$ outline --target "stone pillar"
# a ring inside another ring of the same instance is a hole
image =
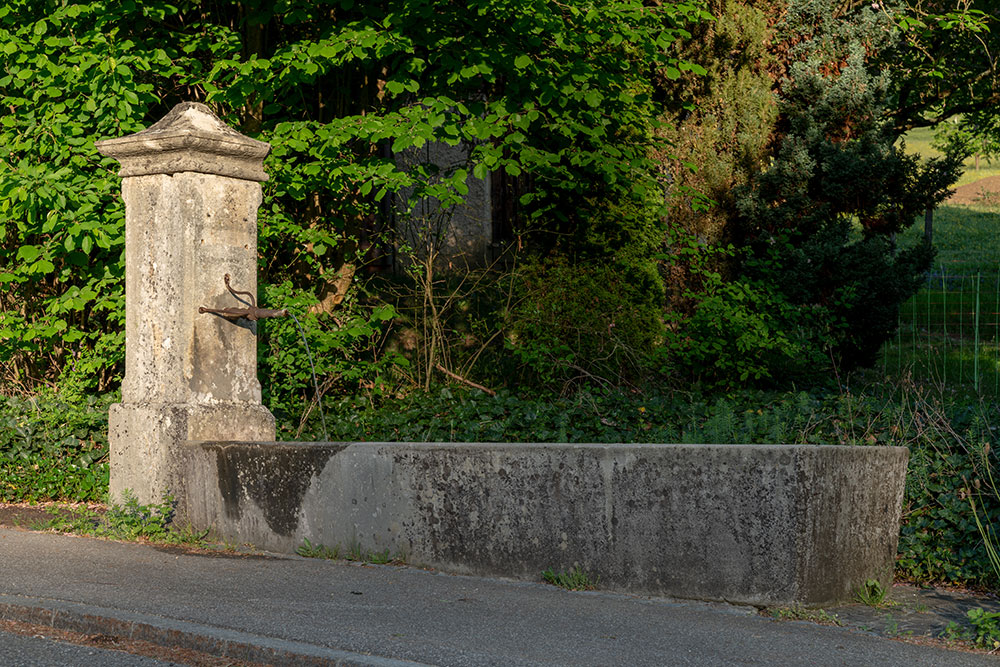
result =
[[[488,266],[492,260],[493,229],[492,194],[489,179],[480,179],[469,173],[465,183],[468,189],[464,203],[444,211],[436,198],[426,198],[419,202],[409,215],[401,216],[397,222],[397,233],[414,251],[419,260],[425,260],[432,240],[438,254],[436,269],[448,272],[460,272],[468,269]],[[464,146],[450,146],[444,143],[430,142],[419,148],[410,148],[394,155],[397,165],[407,171],[423,164],[432,165],[445,172],[465,167],[469,164],[469,149]],[[406,210],[413,189],[406,189],[398,195],[397,210]],[[405,266],[409,259],[404,257],[400,259]]]
[[[109,414],[110,493],[118,501],[127,488],[143,503],[159,502],[166,492],[182,498],[185,486],[179,470],[180,449],[186,440],[274,441],[274,418],[261,403],[261,390],[256,374],[256,323],[240,319],[235,323],[212,314],[199,314],[198,308],[244,307],[225,288],[224,275],[229,274],[234,288],[256,294],[257,238],[257,209],[262,200],[260,182],[268,178],[262,167],[270,145],[244,136],[223,124],[204,104],[182,102],[151,127],[130,136],[98,142],[98,151],[121,162],[122,194],[126,208],[126,364],[121,403],[112,406]]]

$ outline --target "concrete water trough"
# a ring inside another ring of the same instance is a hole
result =
[[[183,103],[143,132],[97,143],[101,152],[120,161],[126,212],[126,361],[121,403],[111,407],[109,434],[112,497],[120,501],[128,490],[142,503],[158,503],[166,492],[178,498],[177,520],[227,540],[291,553],[304,543],[403,555],[408,563],[457,572],[539,579],[541,571],[579,568],[606,588],[649,594],[760,604],[824,604],[847,599],[869,579],[891,582],[908,450],[899,447],[398,443],[275,443],[274,418],[262,403],[256,365],[257,319],[285,313],[256,308],[257,215],[268,145],[235,133],[202,104]]]
[[[902,447],[720,445],[189,442],[184,446],[182,518],[224,539],[289,553],[305,543],[402,555],[407,563],[452,572],[539,580],[541,571],[580,568],[604,588],[638,593],[766,605],[785,604],[821,605],[849,599],[870,578],[891,585],[908,451]]]

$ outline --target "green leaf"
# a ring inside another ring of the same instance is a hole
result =
[[[31,245],[25,245],[20,247],[17,253],[17,258],[26,262],[33,262],[43,253],[39,247]]]
[[[603,99],[603,97],[599,92],[594,90],[590,90],[584,96],[587,103],[592,107],[596,107],[600,105]]]

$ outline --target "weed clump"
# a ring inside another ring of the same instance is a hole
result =
[[[542,572],[541,575],[544,581],[558,587],[573,591],[586,590],[593,590],[597,588],[600,580],[599,576],[592,579],[581,567],[577,566],[570,570],[557,572],[550,568]]]

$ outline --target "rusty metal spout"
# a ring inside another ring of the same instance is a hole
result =
[[[254,296],[248,292],[235,290],[230,284],[230,274],[225,274],[224,278],[225,286],[233,296],[240,300],[239,295],[245,295],[250,302],[247,308],[233,308],[215,309],[203,307],[199,307],[199,314],[210,313],[220,316],[231,321],[235,321],[242,318],[251,321],[262,319],[284,317],[288,315],[287,309],[271,309],[257,308]]]

